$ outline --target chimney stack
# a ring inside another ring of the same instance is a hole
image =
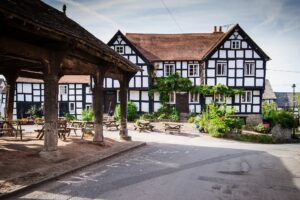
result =
[[[219,26],[219,32],[222,33],[222,26]]]
[[[62,10],[63,8],[63,12],[66,16],[66,8],[67,10],[66,4],[64,4]]]
[[[214,33],[218,32],[217,31],[217,26],[214,26],[213,34]]]

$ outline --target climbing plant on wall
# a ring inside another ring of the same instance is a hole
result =
[[[167,77],[156,77],[154,82],[154,86],[151,87],[149,91],[149,95],[153,97],[155,92],[159,93],[160,97],[160,101],[162,105],[164,105],[168,102],[169,94],[172,92],[189,92],[198,93],[205,96],[209,95],[213,95],[215,97],[216,94],[223,95],[225,98],[225,103],[227,97],[231,97],[235,95],[236,94],[242,94],[243,92],[242,90],[238,89],[234,89],[229,87],[225,85],[220,84],[213,86],[201,85],[197,86],[193,86],[192,82],[187,78],[182,77],[177,73],[174,74]]]

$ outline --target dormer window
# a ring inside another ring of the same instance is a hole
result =
[[[115,46],[115,51],[120,54],[124,54],[124,46]]]
[[[232,40],[231,43],[231,48],[234,49],[240,49],[240,40]]]

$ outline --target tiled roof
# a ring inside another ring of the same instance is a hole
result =
[[[59,83],[85,83],[89,84],[90,82],[90,76],[80,75],[64,75],[59,81]],[[43,80],[19,77],[17,80],[17,82],[28,83],[43,83]]]
[[[153,34],[131,33],[127,33],[126,36],[135,47],[151,62],[155,61],[164,60],[201,60],[205,54],[209,51],[224,34],[225,33],[219,32],[215,33],[198,33],[176,34]]]
[[[275,103],[276,101],[277,106],[281,108],[289,108],[293,107],[293,93],[291,92],[275,92],[276,98]],[[296,100],[296,102],[296,107],[298,104]]]
[[[261,97],[265,100],[275,100],[276,98],[276,96],[272,88],[269,80],[267,78],[265,81],[265,90],[263,94],[263,97]]]
[[[7,15],[23,20],[27,24],[33,24],[38,26],[42,29],[52,32],[52,35],[57,35],[64,36],[68,38],[74,42],[78,42],[85,45],[94,50],[108,56],[112,59],[115,59],[119,62],[123,63],[124,70],[128,69],[136,71],[141,69],[114,51],[101,41],[82,27],[77,23],[69,18],[62,12],[50,6],[39,0],[0,0],[0,14]],[[99,24],[99,26],[104,25],[106,24]]]

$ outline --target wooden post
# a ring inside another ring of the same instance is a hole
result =
[[[17,75],[16,76],[13,72],[10,74],[5,75],[5,76],[7,83],[6,101],[5,112],[5,117],[8,121],[12,121],[13,119],[13,115],[14,99],[15,87],[16,83]]]
[[[103,105],[104,101],[103,92],[103,83],[105,72],[106,71],[102,71],[98,70],[96,74],[96,75],[93,76],[94,80],[93,97],[93,102],[94,118],[95,116],[94,122],[95,134],[93,140],[93,142],[97,143],[102,144],[104,143],[103,128]]]
[[[120,84],[120,99],[121,117],[121,121],[120,134],[120,138],[124,140],[131,140],[131,138],[128,134],[127,123],[127,97],[128,89],[130,78],[128,75],[127,77],[125,73],[122,78],[122,80],[119,80]]]
[[[58,82],[60,77],[59,74],[59,67],[62,60],[62,57],[56,54],[57,53],[52,53],[48,64],[46,64],[44,72],[44,112],[45,118],[44,133],[44,151],[47,152],[55,151],[57,150],[58,138],[57,130],[58,110]]]

